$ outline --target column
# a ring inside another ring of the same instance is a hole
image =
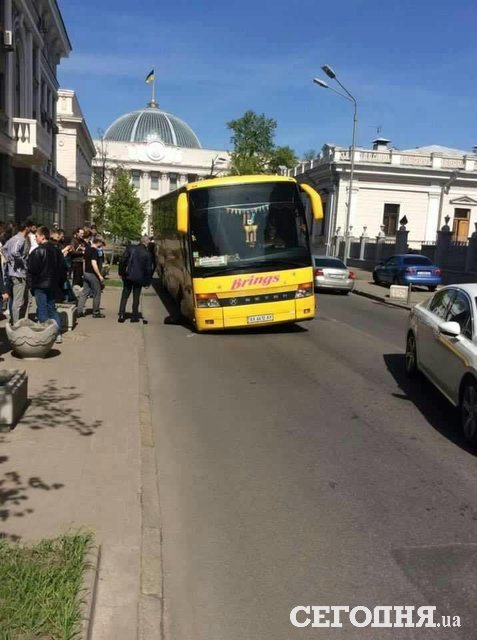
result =
[[[25,91],[25,100],[26,118],[32,118],[33,102],[33,36],[30,30],[26,34],[25,66],[25,78],[26,82]]]
[[[477,255],[477,223],[475,223],[476,231],[474,231],[472,235],[469,239],[469,244],[467,250],[466,255],[465,272],[472,272],[474,269],[474,265],[476,261]]]
[[[407,253],[408,249],[408,238],[409,232],[404,225],[396,232],[395,252],[398,254]]]
[[[363,232],[360,239],[360,254],[359,259],[364,261],[365,257],[365,253],[367,238],[367,228],[365,225],[363,228]]]
[[[15,55],[13,52],[6,54],[6,63],[5,67],[6,71],[5,78],[5,108],[6,114],[9,120],[9,126],[11,126],[11,119],[13,118],[14,106],[14,59]],[[6,30],[13,31],[13,26],[12,19],[13,21],[12,8],[12,0],[4,0],[4,24]]]
[[[444,268],[446,263],[446,258],[451,244],[452,238],[452,233],[450,230],[446,230],[445,227],[437,232],[437,241],[435,257],[435,263],[442,268]]]
[[[169,179],[168,174],[164,172],[164,173],[161,174],[161,178],[160,195],[164,195],[168,193],[169,191]]]
[[[438,193],[429,192],[428,197],[428,205],[426,221],[425,236],[425,241],[434,241],[436,238],[436,234],[438,221],[439,205],[440,194]]]

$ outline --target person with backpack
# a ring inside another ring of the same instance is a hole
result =
[[[118,318],[118,322],[124,323],[126,318],[126,308],[129,297],[132,292],[133,298],[131,322],[135,323],[140,321],[139,306],[142,287],[147,287],[151,285],[153,272],[153,262],[151,254],[148,249],[150,238],[144,234],[141,238],[139,245],[129,245],[126,249],[119,263],[118,273],[123,281],[123,287],[120,304]]]

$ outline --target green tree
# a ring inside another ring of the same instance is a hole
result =
[[[298,160],[294,151],[288,146],[275,147],[274,139],[277,122],[272,118],[268,118],[263,114],[259,115],[249,109],[241,118],[229,121],[226,126],[233,132],[231,138],[234,148],[231,155],[232,161],[232,173],[241,175],[248,174],[267,174],[280,173],[283,166],[290,168],[296,166]]]
[[[274,146],[273,140],[277,122],[272,118],[268,118],[263,114],[259,115],[250,109],[241,118],[229,121],[226,126],[233,132],[231,139],[234,149],[231,155],[234,172],[242,174],[253,173],[265,173],[271,157]]]
[[[109,233],[117,240],[137,240],[141,235],[142,227],[145,217],[144,207],[137,195],[136,190],[131,183],[129,173],[123,169],[119,169],[116,174],[114,183],[109,194],[106,210],[105,230]]]
[[[107,150],[103,135],[100,132],[100,141],[96,149],[96,164],[93,170],[92,183],[90,192],[89,207],[91,214],[92,221],[96,224],[98,229],[103,229],[106,222],[108,198],[110,192],[113,184],[113,172],[108,166],[108,159]]]
[[[316,150],[312,149],[308,149],[303,155],[303,160],[308,161],[310,161],[316,158],[318,154],[317,154]]]
[[[298,163],[298,159],[293,149],[288,146],[282,146],[273,148],[267,170],[267,173],[281,174],[281,167],[285,167],[288,169],[295,167]]]

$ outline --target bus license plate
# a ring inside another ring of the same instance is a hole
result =
[[[273,314],[265,314],[261,315],[257,315],[249,316],[247,317],[247,321],[249,324],[267,322],[273,321],[274,317]]]

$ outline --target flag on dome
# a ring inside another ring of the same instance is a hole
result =
[[[155,76],[154,69],[152,69],[150,73],[146,76],[145,82],[148,84],[154,81],[155,80]]]

